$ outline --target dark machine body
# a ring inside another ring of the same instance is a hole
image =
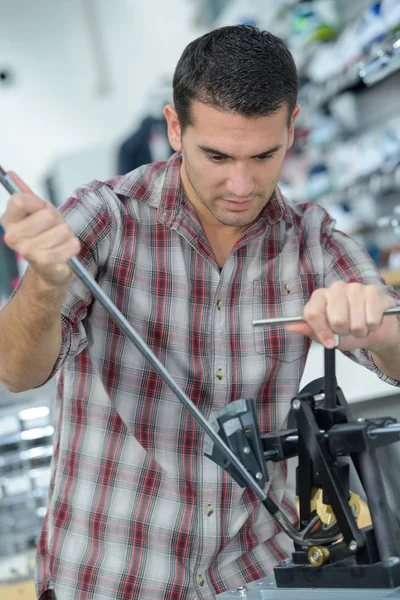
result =
[[[400,440],[400,425],[391,417],[353,420],[343,393],[336,383],[334,350],[325,350],[325,377],[311,382],[293,400],[287,429],[262,435],[258,440],[266,461],[280,461],[297,456],[296,491],[299,502],[299,524],[295,534],[290,529],[286,531],[294,542],[294,551],[290,557],[274,569],[274,576],[245,585],[217,596],[219,600],[242,597],[252,600],[323,598],[337,596],[339,588],[342,599],[362,597],[366,600],[382,598],[400,598],[400,537],[398,523],[389,507],[382,478],[377,449]],[[358,527],[353,493],[350,488],[351,475],[357,478],[362,487],[372,521],[370,526],[362,528]],[[242,432],[251,429],[247,420]],[[324,512],[329,514],[328,524],[323,517]],[[260,447],[253,455],[259,455]],[[231,404],[232,417],[235,410]]]

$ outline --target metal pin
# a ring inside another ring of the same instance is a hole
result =
[[[252,323],[253,326],[270,325],[280,325],[292,323],[302,323],[305,321],[301,315],[296,317],[282,317],[272,318],[253,320]],[[400,306],[396,306],[386,310],[383,314],[386,315],[395,315],[400,314]]]
[[[367,432],[369,436],[374,436],[378,434],[395,433],[400,433],[400,424],[396,424],[398,426],[396,427],[394,426],[395,424],[391,425],[386,427],[371,429]]]

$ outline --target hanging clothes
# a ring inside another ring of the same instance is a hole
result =
[[[160,161],[167,160],[174,152],[169,143],[167,135],[167,125],[164,118],[158,119],[148,115],[142,122],[137,130],[123,142],[118,152],[118,175],[124,175],[142,165]]]

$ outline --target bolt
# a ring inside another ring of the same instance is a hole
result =
[[[287,558],[281,562],[280,566],[284,567],[288,567],[292,565],[293,563],[293,561],[291,559]]]
[[[240,596],[247,596],[247,588],[244,584],[243,586],[237,586],[237,588],[236,589]]]
[[[296,399],[292,402],[292,406],[293,410],[299,410],[301,407],[301,401],[297,399]]]
[[[318,552],[314,551],[311,556],[312,556],[312,558],[315,562],[319,561],[320,557],[320,554]]]
[[[348,545],[348,548],[350,552],[356,552],[358,548],[358,544],[353,540],[351,540]]]
[[[358,417],[356,421],[360,423],[362,423],[366,420],[365,419],[360,417],[359,419]]]
[[[255,476],[256,478],[256,479],[260,480],[264,477],[263,476],[261,472],[257,472]]]
[[[243,448],[244,453],[246,454],[250,454],[251,450],[249,449],[251,448],[247,446]]]
[[[325,394],[323,393],[319,393],[321,394],[316,394],[314,397],[314,401],[318,403],[323,401],[325,398]]]

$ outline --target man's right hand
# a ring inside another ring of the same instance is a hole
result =
[[[5,232],[5,243],[23,258],[28,261],[32,268],[41,279],[51,286],[61,287],[68,284],[72,277],[72,272],[68,264],[68,260],[79,252],[80,248],[79,240],[65,222],[61,214],[53,205],[35,195],[18,177],[15,173],[9,172],[9,176],[20,188],[22,192],[11,196],[1,222]]]

